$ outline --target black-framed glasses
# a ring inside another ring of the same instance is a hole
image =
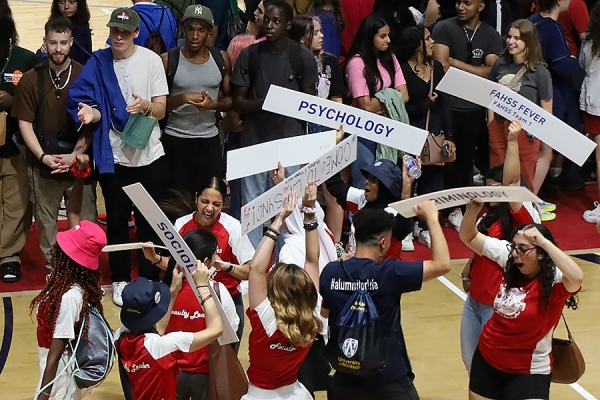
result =
[[[515,252],[520,256],[524,256],[532,250],[536,248],[536,246],[533,246],[528,248],[523,245],[517,245],[514,243],[507,243],[506,247],[511,255],[513,251],[517,251]]]

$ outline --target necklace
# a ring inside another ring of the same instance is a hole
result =
[[[66,79],[66,81],[62,86],[58,86],[60,85],[60,74],[56,75],[56,79],[52,77],[52,71],[50,68],[48,69],[50,78],[52,83],[55,88],[55,94],[57,99],[60,99],[61,95],[61,91],[68,85],[70,80],[72,69],[72,64],[70,64],[68,68],[68,75]]]
[[[467,30],[463,24],[463,29],[467,38],[467,40],[469,43],[472,42],[473,39],[477,31],[481,24],[481,21],[479,21],[473,33],[469,39],[469,37],[467,31]]]
[[[479,21],[473,33],[470,38],[464,25],[463,24],[463,29],[465,33],[467,40],[467,54],[468,52],[467,59],[467,64],[471,64],[473,60],[473,54],[472,41],[477,31],[481,24],[481,21]]]
[[[11,43],[9,46],[8,54],[5,62],[0,73],[0,80],[2,80],[3,79],[3,75],[8,64],[9,63],[12,52],[13,47]]]

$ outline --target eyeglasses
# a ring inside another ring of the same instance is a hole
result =
[[[517,255],[522,256],[524,256],[532,250],[536,248],[537,247],[533,246],[528,248],[524,247],[524,245],[517,245],[514,243],[507,243],[506,247],[511,255],[513,251],[516,251]]]

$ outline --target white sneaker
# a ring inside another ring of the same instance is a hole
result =
[[[431,249],[431,239],[430,234],[428,230],[422,230],[418,238],[418,242],[426,246],[430,249]]]
[[[114,304],[120,307],[122,307],[123,303],[122,298],[122,293],[124,289],[128,284],[128,282],[113,282],[112,285],[113,290],[112,299]]]
[[[413,238],[417,239],[418,238],[420,233],[423,230],[419,227],[418,222],[415,221],[414,223],[413,230],[413,234],[412,232]]]
[[[414,250],[415,248],[414,247],[412,234],[408,234],[402,241],[402,248],[401,246],[402,251],[409,252],[415,251]]]
[[[476,186],[484,186],[485,184],[485,179],[484,175],[480,174],[475,174],[473,177],[473,184]]]
[[[457,232],[461,231],[460,230],[460,226],[462,222],[463,218],[463,216],[462,212],[460,208],[457,208],[451,212],[448,217],[448,221]]]
[[[600,203],[598,202],[594,202],[595,209],[591,210],[586,210],[583,214],[583,219],[587,222],[596,224],[600,222]]]

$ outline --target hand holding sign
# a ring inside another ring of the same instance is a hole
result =
[[[518,140],[518,137],[522,130],[522,128],[521,124],[518,120],[514,119],[511,123],[508,128],[508,136],[507,140],[510,142],[514,142]]]
[[[438,221],[438,216],[439,212],[435,205],[435,201],[429,200],[427,201],[419,202],[414,206],[413,210],[417,216],[423,219],[428,223],[432,223]]]
[[[173,270],[170,290],[172,298],[176,297],[180,291],[181,290],[184,276],[184,274],[180,267],[177,264]]]
[[[477,216],[483,207],[484,203],[479,201],[475,199],[471,199],[467,204],[466,208],[466,212],[474,213]]]

